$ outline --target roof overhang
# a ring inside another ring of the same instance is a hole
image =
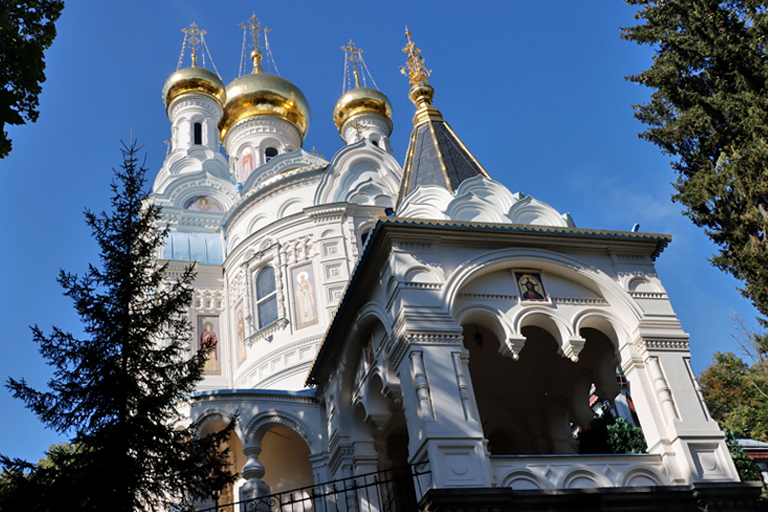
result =
[[[648,256],[653,262],[671,241],[671,235],[663,234],[600,230],[565,227],[540,226],[525,224],[496,224],[413,219],[393,217],[384,217],[379,219],[367,242],[356,264],[343,296],[327,330],[306,381],[307,386],[317,385],[324,375],[323,369],[328,361],[335,361],[344,347],[330,342],[351,325],[358,310],[365,301],[365,295],[375,286],[380,276],[380,270],[387,261],[393,241],[410,243],[465,246],[470,236],[473,244],[489,248],[500,247],[525,247],[559,251],[573,249],[617,252]]]

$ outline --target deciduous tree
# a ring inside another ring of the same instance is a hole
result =
[[[6,125],[18,125],[36,121],[39,115],[37,108],[39,103],[38,97],[42,90],[42,83],[46,80],[45,72],[44,51],[50,47],[56,35],[55,23],[62,11],[64,4],[62,0],[3,0],[0,4],[0,160],[10,153],[12,145],[6,130]]]
[[[699,377],[707,406],[714,419],[737,436],[762,441],[768,441],[768,400],[763,394],[766,384],[760,372],[746,363],[732,352],[722,353],[717,351],[713,357],[712,364],[705,369]]]

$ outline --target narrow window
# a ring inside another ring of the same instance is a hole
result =
[[[361,246],[364,246],[371,232],[371,230],[367,230],[361,234]]]
[[[194,124],[194,144],[198,145],[202,145],[202,124],[198,122]]]
[[[260,329],[274,322],[278,319],[277,308],[277,300],[276,291],[275,272],[273,267],[265,267],[258,275],[256,281],[257,309],[259,329]]]
[[[265,155],[265,161],[268,162],[274,157],[278,155],[278,152],[276,148],[272,147],[267,147],[269,148],[266,148],[264,153]]]
[[[372,139],[371,141],[373,145],[378,147],[379,145],[377,140]]]

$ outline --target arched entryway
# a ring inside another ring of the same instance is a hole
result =
[[[616,377],[615,347],[607,335],[593,328],[582,328],[582,337],[586,340],[576,362],[563,356],[558,341],[547,326],[529,325],[521,329],[525,342],[517,361],[500,353],[500,341],[492,322],[483,322],[483,318],[476,316],[463,325],[464,343],[469,353],[469,371],[480,418],[491,455],[577,454],[580,448],[575,435],[579,427],[587,427],[594,415],[590,405],[590,394],[596,386],[601,399],[611,400],[620,392]]]

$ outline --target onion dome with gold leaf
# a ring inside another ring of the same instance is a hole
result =
[[[378,115],[385,119],[389,127],[387,136],[391,134],[392,128],[392,107],[390,102],[386,95],[378,90],[366,87],[357,87],[348,91],[339,99],[334,110],[334,121],[340,132],[343,132],[344,125],[355,118],[365,114],[371,114]]]
[[[350,40],[348,44],[340,48],[345,52],[344,87],[343,94],[336,104],[334,111],[334,121],[343,140],[346,125],[350,122],[354,124],[354,120],[364,116],[374,115],[383,120],[385,124],[380,127],[384,131],[383,135],[387,137],[392,133],[392,104],[385,94],[376,89],[370,88],[365,84],[365,74],[363,74],[363,83],[361,84],[360,70],[368,71],[362,56],[363,50],[358,47]],[[354,83],[354,87],[347,89],[347,84]]]
[[[252,73],[236,79],[226,86],[226,99],[222,118],[219,124],[221,139],[224,140],[229,129],[242,120],[258,116],[270,116],[280,118],[293,124],[304,138],[310,125],[310,111],[308,103],[302,91],[290,81],[277,75],[264,72],[261,65],[262,53],[258,50],[254,50],[251,54],[254,67]]]
[[[216,101],[220,106],[223,106],[225,97],[225,86],[218,76],[205,68],[197,67],[193,58],[193,66],[180,69],[174,73],[166,80],[162,93],[163,99],[167,110],[174,100],[179,97],[188,93],[202,94],[210,97]]]

